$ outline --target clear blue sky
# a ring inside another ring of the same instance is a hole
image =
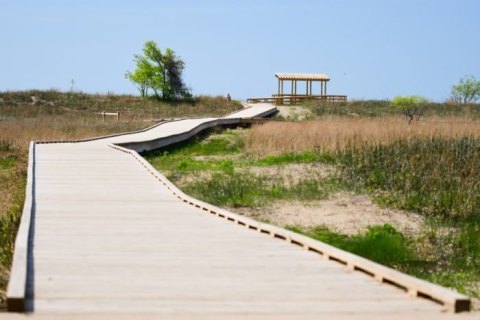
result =
[[[433,100],[443,100],[449,96],[450,86],[465,74],[471,74],[480,79],[480,1],[472,0],[243,0],[112,1],[90,0],[62,1],[0,0],[0,91],[38,88],[42,89],[55,88],[68,91],[72,78],[78,91],[93,92],[137,93],[135,87],[124,78],[125,71],[134,69],[132,58],[134,53],[140,53],[143,43],[153,39],[161,48],[170,47],[186,61],[185,81],[195,94],[230,94],[235,98],[246,98],[252,96],[268,96],[276,91],[275,72],[317,72],[330,74],[329,94],[346,94],[351,98],[391,98],[396,95],[419,94]]]

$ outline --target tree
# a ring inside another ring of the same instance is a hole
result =
[[[148,96],[148,89],[152,86],[151,83],[154,73],[153,67],[146,58],[135,54],[134,60],[137,67],[134,72],[127,71],[125,76],[132,82],[137,85],[138,90],[139,90],[142,97]]]
[[[176,56],[174,50],[167,48],[164,55],[154,41],[148,41],[144,44],[143,51],[143,55],[135,55],[134,60],[136,63],[136,68],[134,72],[127,71],[126,77],[136,85],[141,93],[142,97],[148,96],[148,90],[151,89],[157,99],[172,100],[190,96],[182,79],[182,74],[184,67],[184,63],[182,59]]]
[[[413,96],[403,96],[405,97],[399,96],[395,97],[391,103],[391,106],[398,109],[402,111],[408,121],[409,126],[416,117],[418,121],[423,112],[423,106],[428,102],[426,98],[419,96],[411,95]]]
[[[458,84],[452,86],[451,95],[452,100],[457,103],[468,104],[477,102],[480,98],[480,81],[477,81],[475,77],[471,75],[466,75],[461,78]]]
[[[174,99],[188,95],[188,92],[182,79],[182,75],[185,64],[181,58],[176,56],[174,51],[167,48],[164,57],[164,65],[168,79],[168,84],[165,89],[167,93],[166,95],[167,99]]]

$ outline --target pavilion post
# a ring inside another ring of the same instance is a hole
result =
[[[284,85],[284,80],[281,80],[281,97],[280,104],[283,105],[283,101]]]

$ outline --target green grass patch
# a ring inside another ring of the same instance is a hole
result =
[[[17,158],[14,156],[7,156],[9,157],[1,158],[0,159],[0,170],[4,170],[9,169],[15,167],[15,166],[17,162]]]
[[[210,177],[193,183],[186,186],[184,190],[193,196],[202,200],[219,206],[238,207],[260,207],[269,203],[274,200],[318,200],[327,198],[333,192],[338,190],[343,187],[334,179],[319,179],[315,177],[299,181],[294,184],[284,178],[258,175],[247,172],[238,173],[234,172],[223,173],[217,172]]]
[[[413,261],[418,259],[411,248],[409,240],[405,238],[402,234],[389,224],[381,226],[370,226],[366,232],[351,236],[346,235],[334,232],[323,226],[318,226],[307,230],[297,226],[289,226],[287,229],[307,236],[326,243],[349,252],[353,253],[384,265],[404,269]]]
[[[232,175],[228,174],[216,173],[206,180],[196,182],[185,187],[185,191],[195,197],[207,202],[217,205],[235,207],[254,207],[264,201],[264,198],[270,195],[275,195],[275,186],[268,188],[264,180],[249,174],[236,174]]]
[[[221,133],[212,130],[186,142],[178,144],[156,151],[142,153],[143,157],[159,170],[178,170],[182,173],[210,170],[230,171],[233,165],[232,160],[219,158],[220,159],[209,159],[208,156],[225,156],[239,154],[243,149],[244,145],[244,141],[242,137],[242,130],[227,130]],[[197,159],[194,157],[207,157],[204,159]]]
[[[254,162],[255,165],[260,166],[268,166],[288,164],[295,163],[311,163],[320,162],[330,164],[335,164],[336,160],[335,156],[333,154],[325,152],[321,153],[317,152],[303,151],[305,152],[301,152],[285,153],[280,155],[272,156],[268,156]]]
[[[221,131],[212,131],[190,141],[170,147],[160,151],[142,154],[154,167],[161,171],[165,171],[170,179],[174,182],[179,181],[183,175],[192,174],[200,171],[211,172],[210,176],[201,180],[195,179],[183,187],[184,191],[202,200],[216,205],[232,207],[261,207],[274,200],[294,199],[299,200],[312,200],[325,199],[333,192],[343,188],[343,184],[339,183],[336,179],[325,179],[314,174],[307,179],[293,182],[289,178],[251,173],[248,167],[257,166],[263,167],[272,166],[280,166],[293,163],[312,163],[317,162],[332,163],[336,160],[332,154],[323,154],[312,152],[291,153],[263,158],[258,160],[252,159],[242,154],[244,146],[244,129]],[[243,168],[240,173],[236,168]],[[231,155],[238,155],[230,159]]]

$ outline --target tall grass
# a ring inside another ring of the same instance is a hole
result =
[[[376,145],[355,150],[350,148],[339,153],[343,178],[356,186],[373,190],[383,190],[379,197],[403,209],[411,210],[422,213],[427,216],[432,216],[458,220],[470,219],[477,222],[480,218],[480,171],[478,167],[480,160],[480,138],[469,137],[459,138],[435,138],[425,139],[398,140],[387,145]]]
[[[27,148],[30,141],[79,139],[104,135],[115,133],[126,132],[140,129],[152,124],[154,122],[132,121],[125,122],[109,121],[104,121],[100,118],[64,116],[54,115],[50,116],[44,116],[33,118],[26,118],[22,119],[12,118],[0,121],[0,139],[10,141],[14,144],[23,148]]]
[[[277,155],[285,153],[310,151],[317,152],[334,151],[352,147],[362,147],[366,145],[387,145],[399,139],[428,138],[454,138],[466,136],[480,137],[480,121],[458,117],[436,118],[429,118],[423,121],[415,122],[410,125],[402,117],[393,116],[381,118],[356,118],[332,117],[302,122],[271,122],[253,127],[245,142],[246,152],[255,156]]]

